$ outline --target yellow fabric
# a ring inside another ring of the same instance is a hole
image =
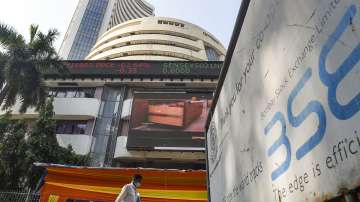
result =
[[[168,190],[150,189],[139,189],[139,191],[143,197],[156,198],[176,199],[181,200],[207,200],[207,192],[205,191],[197,191],[177,190]]]
[[[207,195],[206,191],[198,191],[176,190],[171,190],[149,189],[138,189],[142,197],[155,198],[173,199],[184,200],[207,200]],[[61,183],[47,182],[47,184],[73,189],[76,189],[85,191],[98,192],[110,194],[118,194],[121,190],[117,187],[111,187],[95,186],[83,185],[71,184]]]
[[[59,198],[59,196],[54,195],[50,195],[48,199],[48,202],[57,202]]]

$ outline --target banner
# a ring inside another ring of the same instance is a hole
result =
[[[160,169],[134,168],[119,168],[79,167],[60,165],[39,163],[35,163],[36,166],[45,168],[46,176],[40,191],[40,202],[47,202],[93,201],[102,202],[114,202],[124,185],[130,183],[134,174],[140,174],[144,177],[140,188],[136,190],[140,193],[142,202],[207,202],[206,181],[206,173],[202,170],[195,171],[187,170],[178,170],[174,169],[170,170]]]
[[[217,202],[246,201],[269,202],[323,201],[360,186],[360,30],[360,0],[331,0],[287,1],[279,0],[257,1],[250,1],[241,31],[236,42],[236,46],[207,132],[208,164],[211,201]]]

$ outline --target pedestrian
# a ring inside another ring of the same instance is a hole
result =
[[[117,198],[116,198],[115,202],[141,202],[140,198],[140,194],[138,193],[136,189],[139,188],[143,177],[141,175],[137,174],[135,174],[132,179],[132,182],[123,186],[121,191]]]

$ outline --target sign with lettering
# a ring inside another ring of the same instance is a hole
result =
[[[269,0],[267,1],[251,1],[244,19],[228,69],[215,106],[207,132],[207,140],[208,172],[211,201],[217,202],[246,201],[269,202],[323,201],[360,186],[360,0],[295,1]]]
[[[199,62],[183,61],[64,61],[64,63],[68,68],[71,73],[66,76],[77,77],[101,77],[122,78],[153,78],[218,78],[223,62],[215,62],[203,61]],[[45,76],[50,77],[59,77],[59,75],[51,73],[46,73]]]

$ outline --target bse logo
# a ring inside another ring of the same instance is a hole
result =
[[[211,163],[214,163],[216,161],[218,154],[218,147],[217,130],[214,122],[211,122],[209,130],[209,158]]]

